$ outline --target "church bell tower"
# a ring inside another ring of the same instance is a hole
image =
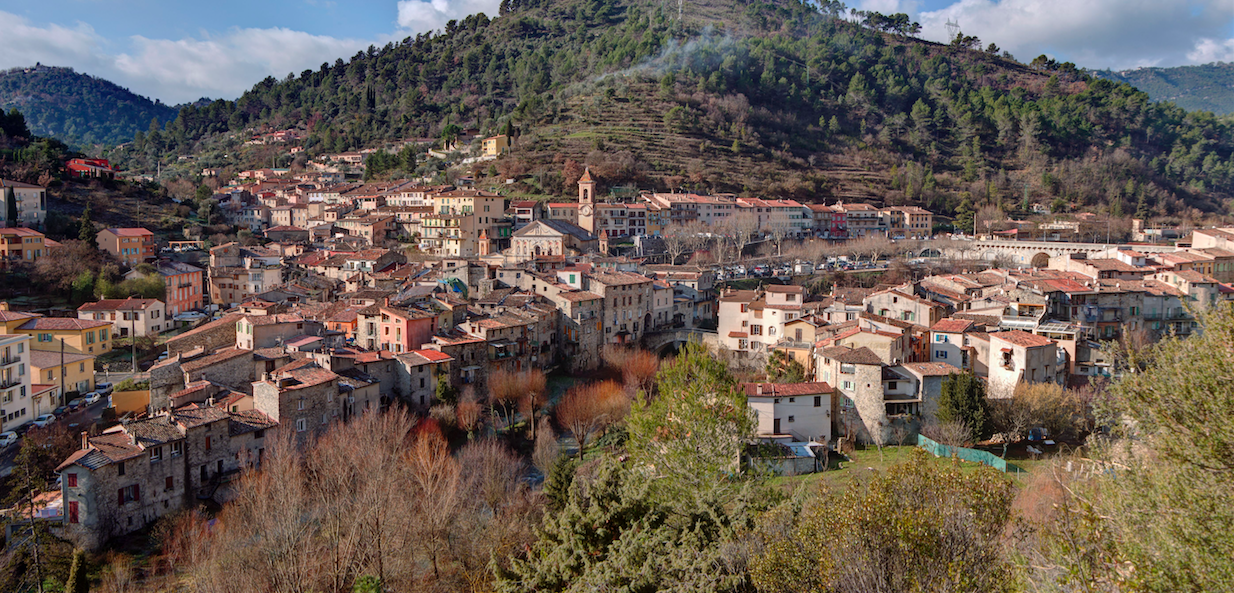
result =
[[[593,234],[596,234],[595,213],[595,191],[596,183],[590,173],[588,167],[578,182],[579,188],[579,214],[578,223],[580,227]]]

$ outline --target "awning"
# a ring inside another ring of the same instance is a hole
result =
[[[733,338],[747,338],[749,333],[745,332],[733,331],[729,333],[728,337]]]
[[[1003,348],[1002,347],[1001,352],[1006,353],[1011,353],[1013,352],[1012,349],[1008,348]]]

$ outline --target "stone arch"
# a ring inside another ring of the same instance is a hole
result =
[[[1031,257],[1031,266],[1034,268],[1047,268],[1050,260],[1050,255],[1045,252],[1040,252]]]

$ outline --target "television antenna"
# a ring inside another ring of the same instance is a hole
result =
[[[950,19],[948,19],[945,26],[948,31],[950,39],[954,39],[958,34],[960,30],[960,26],[958,22],[955,22]]]

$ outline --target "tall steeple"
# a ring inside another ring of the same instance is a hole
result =
[[[579,188],[579,226],[589,232],[594,234],[596,230],[595,219],[595,190],[596,182],[591,175],[588,167],[578,182]]]

